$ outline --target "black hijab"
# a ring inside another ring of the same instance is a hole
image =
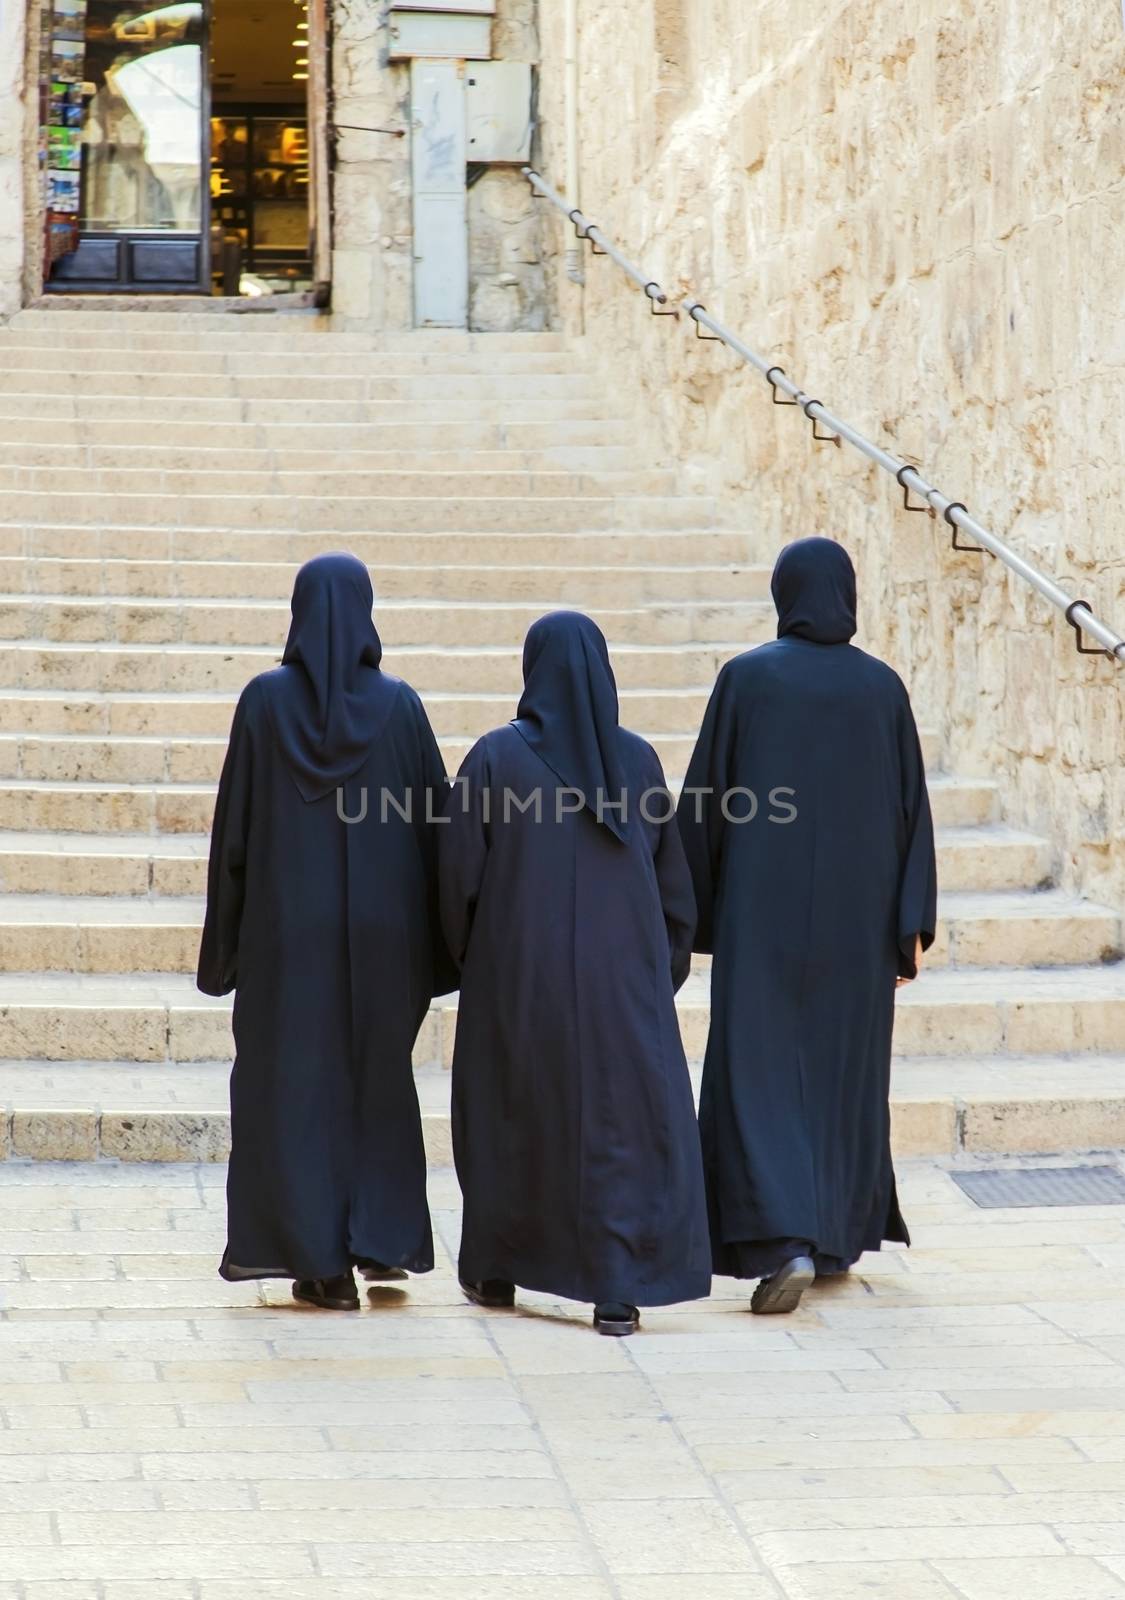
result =
[[[590,618],[578,612],[558,611],[539,619],[527,633],[523,654],[524,688],[513,725],[525,741],[565,786],[583,794],[586,807],[597,816],[599,792],[605,805],[619,803],[626,789],[626,777],[619,726],[618,696],[604,635]],[[620,811],[606,810],[598,820],[623,842],[630,830]]]
[[[274,730],[304,801],[320,800],[358,770],[386,723],[398,691],[398,681],[379,670],[383,647],[372,620],[373,591],[366,565],[348,553],[334,553],[316,556],[303,565],[296,576],[291,604],[292,622],[278,673],[279,687],[267,700]]]
[[[796,541],[784,547],[777,559],[771,582],[771,591],[778,613],[778,638],[792,635],[823,644],[845,643],[855,635],[857,602],[855,570],[849,555],[843,546],[827,538],[815,536]]]

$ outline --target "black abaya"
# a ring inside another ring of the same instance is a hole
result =
[[[310,561],[298,576],[285,664],[252,680],[238,702],[216,805],[198,983],[206,994],[235,992],[227,1248],[220,1271],[229,1279],[261,1277],[330,1278],[366,1258],[423,1272],[434,1265],[421,1126],[411,1061],[412,1047],[433,995],[454,985],[437,926],[435,827],[426,819],[439,811],[448,792],[442,762],[422,704],[409,686],[381,672],[367,569],[349,556],[330,556]]]
[[[645,790],[659,791],[647,805],[654,819],[669,816],[659,760],[648,744],[617,726],[617,698],[603,638],[589,619],[564,612],[537,623],[524,650],[526,686],[517,721],[480,739],[463,764],[440,838],[442,914],[449,947],[462,966],[453,1084],[454,1151],[465,1203],[459,1270],[466,1281],[495,1279],[581,1301],[655,1305],[704,1296],[709,1292],[710,1262],[700,1148],[673,995],[689,969],[694,910],[689,876],[674,821],[646,821],[637,807]],[[540,793],[542,821],[504,800],[506,792],[524,804]],[[616,804],[625,788],[629,813],[597,809],[597,796]]]
[[[700,911],[696,950],[713,953],[711,1023],[699,1106],[716,1273],[750,1277],[768,1274],[792,1254],[814,1254],[821,1272],[839,1271],[884,1240],[910,1241],[899,1209],[891,1157],[888,1101],[896,976],[913,977],[915,942],[932,943],[936,909],[934,841],[920,745],[906,689],[891,668],[847,643],[855,630],[855,579],[846,551],[826,539],[808,539],[786,548],[773,580],[780,638],[730,661],[718,677],[688,774],[678,814]]]

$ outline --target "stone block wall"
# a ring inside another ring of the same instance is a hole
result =
[[[0,5],[0,317],[12,314],[22,304],[24,289],[24,252],[29,188],[34,188],[35,168],[27,169],[27,141],[33,110],[28,104],[26,59],[30,49],[27,17],[19,5]]]
[[[693,290],[715,313],[842,416],[925,466],[932,481],[1125,631],[1125,34],[1118,0],[1064,0],[1047,7],[1006,0],[715,0],[580,0],[583,208],[668,287]],[[950,766],[1001,779],[1007,819],[1047,832],[1057,845],[1062,880],[1092,895],[1125,902],[1125,669],[1078,655],[1065,622],[996,561],[951,552],[945,526],[903,512],[895,484],[852,452],[814,443],[799,412],[771,407],[767,386],[717,344],[698,343],[672,322],[656,322],[610,262],[588,259],[584,297],[557,275],[555,293],[566,325],[585,327],[615,381],[635,396],[639,422],[671,458],[702,468],[759,537],[764,559],[789,537],[820,531],[847,541],[861,571],[862,643],[891,659],[912,687],[920,718],[940,730]],[[542,164],[562,184],[561,7],[545,7]]]

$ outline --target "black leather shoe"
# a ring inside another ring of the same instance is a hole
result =
[[[409,1275],[405,1268],[388,1265],[370,1258],[357,1258],[356,1264],[366,1282],[396,1282],[408,1279]]]
[[[489,1279],[473,1282],[458,1278],[462,1291],[469,1300],[482,1307],[490,1309],[507,1308],[514,1306],[515,1298],[515,1285],[507,1280],[497,1279]]]
[[[751,1302],[751,1311],[755,1314],[789,1314],[798,1308],[803,1292],[812,1285],[816,1278],[815,1266],[811,1257],[800,1255],[787,1262],[773,1275],[761,1280],[754,1292]]]
[[[639,1326],[639,1312],[637,1307],[624,1303],[602,1303],[595,1307],[593,1317],[594,1328],[602,1335],[613,1337],[626,1337],[636,1332]]]
[[[360,1303],[353,1274],[349,1272],[332,1278],[296,1281],[291,1289],[295,1300],[323,1309],[341,1311],[359,1311]]]

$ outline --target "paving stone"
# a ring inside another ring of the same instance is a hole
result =
[[[936,1561],[935,1569],[963,1600],[1026,1600],[1027,1595],[1049,1595],[1051,1600],[1120,1600],[1125,1594],[1125,1584],[1110,1569],[1090,1560],[1080,1559],[1040,1561],[1032,1559],[1001,1559],[984,1561]]]
[[[872,1563],[853,1563],[829,1562],[788,1567],[780,1575],[781,1589],[788,1600],[951,1600],[954,1592],[937,1572],[918,1561],[903,1560]]]
[[[711,1500],[623,1500],[599,1499],[583,1506],[583,1516],[605,1560],[615,1574],[726,1574],[755,1573],[760,1568],[748,1540],[723,1506]]]
[[[763,1323],[746,1315],[747,1286],[725,1284],[711,1301],[649,1314],[638,1338],[602,1349],[581,1309],[533,1296],[518,1316],[489,1318],[458,1296],[448,1258],[381,1308],[338,1319],[294,1308],[281,1284],[269,1306],[254,1294],[215,1299],[214,1259],[198,1246],[222,1236],[222,1172],[206,1166],[118,1179],[130,1167],[8,1165],[0,1175],[0,1219],[38,1247],[21,1255],[14,1291],[42,1289],[1,1313],[0,1598],[88,1600],[230,1600],[362,1600],[385,1587],[395,1600],[479,1600],[498,1591],[531,1600],[863,1600],[1002,1600],[1019,1589],[1069,1600],[1107,1600],[1124,1588],[1125,1389],[1119,1386],[1122,1294],[1113,1272],[1091,1259],[1082,1298],[1018,1300],[1017,1292],[1045,1275],[1002,1270],[1008,1215],[974,1214],[969,1236],[918,1243],[906,1273],[858,1273],[806,1301],[797,1317]],[[959,1209],[939,1168],[907,1163],[900,1173],[904,1205]],[[455,1186],[439,1176],[442,1238],[456,1239]],[[1089,1226],[1106,1248],[1125,1221],[1100,1210]],[[991,1262],[989,1272],[948,1273],[949,1252]],[[145,1218],[133,1254],[103,1248],[135,1237],[120,1220]],[[152,1276],[138,1283],[106,1275],[129,1263]],[[1030,1212],[1019,1226],[1059,1225],[1059,1218]],[[1072,1247],[1093,1249],[1076,1212]],[[917,1304],[886,1294],[910,1278]],[[1025,1246],[1064,1249],[1057,1231]]]

